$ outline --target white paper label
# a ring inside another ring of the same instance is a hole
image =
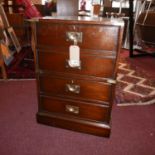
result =
[[[80,66],[80,50],[79,46],[75,45],[71,45],[69,48],[69,65],[72,67]]]

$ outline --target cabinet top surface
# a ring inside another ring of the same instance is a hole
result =
[[[37,22],[40,21],[56,23],[64,23],[81,24],[79,23],[84,24],[99,24],[103,25],[101,24],[108,25],[123,26],[124,26],[124,21],[121,19],[111,19],[100,17],[89,17],[73,16],[58,16],[54,17],[50,16],[46,16],[46,17],[37,18],[30,20],[33,21]]]

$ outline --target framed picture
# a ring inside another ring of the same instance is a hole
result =
[[[13,43],[13,45],[14,45],[17,52],[20,52],[21,48],[21,46],[14,31],[12,27],[10,27],[6,30],[8,30],[8,33]]]
[[[4,28],[6,28],[10,27],[6,14],[2,5],[1,3],[0,6],[0,15],[4,25]]]

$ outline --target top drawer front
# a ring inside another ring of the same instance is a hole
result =
[[[112,51],[116,50],[117,47],[116,47],[118,40],[117,36],[120,36],[118,35],[119,31],[119,27],[115,26],[94,25],[78,24],[77,25],[73,24],[58,24],[50,22],[39,22],[37,26],[37,44],[41,46],[68,46],[74,43],[70,41],[67,41],[66,34],[68,32],[82,32],[82,40],[81,44],[79,41],[78,46],[79,44],[80,48],[87,49],[108,50]]]

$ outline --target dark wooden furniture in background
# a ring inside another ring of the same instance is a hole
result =
[[[41,4],[34,4],[35,6],[42,16],[46,16],[45,9],[45,5]]]
[[[109,7],[104,7],[103,14],[102,16],[105,17],[107,17],[107,13],[119,13],[119,8]],[[121,10],[121,14],[124,14],[124,16],[129,16],[129,9],[127,8],[122,8]]]
[[[21,42],[25,39],[26,35],[26,25],[24,20],[25,20],[24,14],[20,13],[13,13],[9,14],[11,13],[6,13],[9,23],[14,30],[20,42]]]
[[[60,16],[78,16],[78,0],[57,0],[57,15]]]
[[[14,0],[3,0],[2,6],[3,6],[7,19],[9,23],[7,27],[5,28],[11,27],[13,28],[18,39],[21,44],[28,44],[24,42],[29,42],[28,39],[29,41],[28,34],[28,29],[27,25],[25,21],[25,18],[24,13],[19,13],[19,10],[18,9],[22,7],[23,9],[25,8],[21,5],[17,5],[16,1]]]
[[[110,134],[111,127],[110,122],[112,105],[114,97],[118,61],[123,31],[123,22],[120,20],[103,19],[99,18],[83,17],[57,17],[55,18],[43,18],[36,22],[36,34],[37,42],[36,46],[37,54],[37,63],[36,67],[38,90],[38,97],[39,101],[37,117],[37,121],[40,123],[81,132],[108,137]],[[77,43],[80,48],[80,57],[81,65],[78,67],[71,67],[68,62],[69,58],[69,47],[74,43],[68,39],[67,36],[68,32],[72,32],[78,39]]]
[[[134,14],[135,12],[133,10],[134,7],[133,0],[129,0],[129,56],[133,58],[136,57],[147,56],[145,55],[155,56],[155,52],[148,52],[147,50],[139,49],[134,48]],[[141,37],[142,41],[143,41],[147,43],[148,42],[152,42],[148,44],[147,45],[151,44],[149,45],[152,45],[149,47],[155,46],[154,39],[154,34],[153,36],[155,28],[154,19],[154,12],[153,10],[153,14],[151,10],[150,9],[150,13],[148,13],[147,20],[145,20],[149,23],[142,24],[141,21],[140,22],[138,21],[138,25],[141,26],[142,26],[141,32],[142,38]],[[144,16],[142,16],[146,13],[144,12],[138,17],[143,19],[139,19],[139,20],[143,20],[144,18]],[[148,1],[148,3],[152,3],[152,1]],[[153,41],[153,45],[152,43]]]
[[[136,23],[136,27],[138,32],[138,35],[141,41],[141,47],[143,48],[139,49],[136,48],[132,49],[138,53],[139,54],[135,54],[132,56],[146,56],[150,55],[151,56],[155,56],[155,36],[154,38],[155,30],[155,12],[150,10],[151,11],[143,11],[139,16]],[[151,48],[151,52],[150,50]]]
[[[134,53],[133,46],[133,41],[134,37],[133,34],[134,20],[133,5],[133,0],[129,0],[129,55],[130,57],[134,57],[133,51]]]
[[[6,13],[17,13],[19,12],[18,8],[19,10],[19,7],[25,8],[21,5],[18,5],[16,1],[17,0],[2,0],[3,2],[2,1],[4,9]]]
[[[55,5],[57,5],[56,9],[57,7],[56,11],[57,10],[56,12],[58,16],[77,16],[78,14],[78,2],[79,4],[78,0],[57,0],[57,4]],[[49,15],[47,15],[47,9],[49,9],[44,6],[46,5],[39,4],[35,4],[36,7],[41,14],[43,16],[49,16]],[[51,16],[52,16],[52,12],[51,11],[50,16]]]

